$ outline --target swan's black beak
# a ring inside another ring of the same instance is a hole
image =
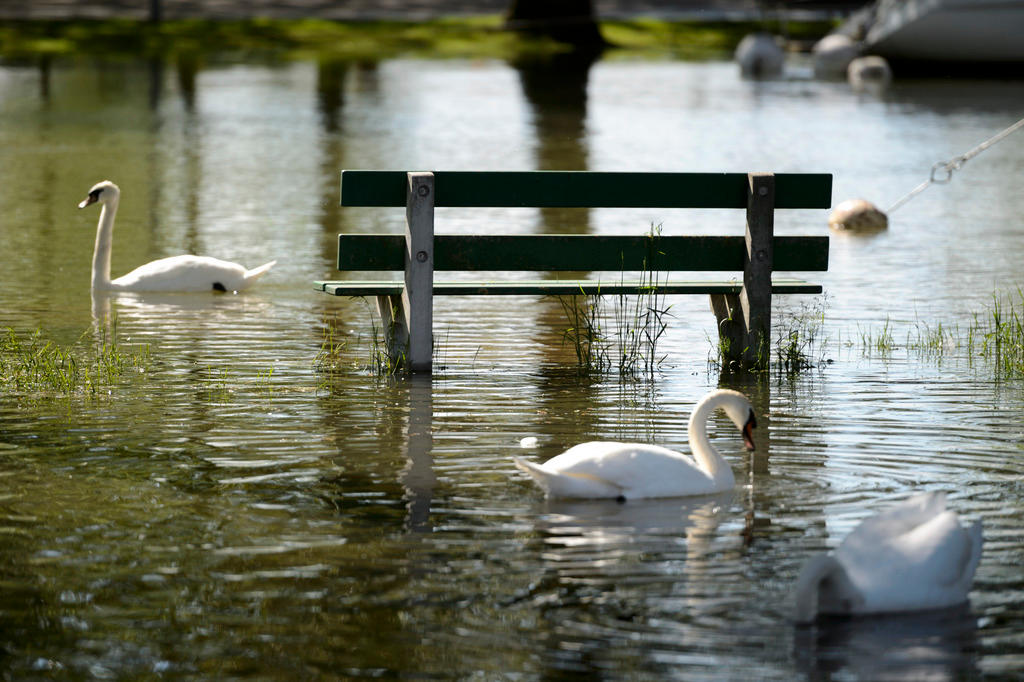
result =
[[[753,437],[753,429],[757,426],[756,422],[756,418],[752,410],[742,430],[742,433],[744,444],[747,450],[753,451],[755,448]]]

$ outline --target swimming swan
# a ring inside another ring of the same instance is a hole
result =
[[[688,428],[689,442],[693,457],[655,445],[608,442],[590,442],[577,445],[542,464],[536,464],[514,456],[516,465],[531,476],[551,498],[604,498],[633,499],[701,495],[724,491],[734,488],[734,477],[729,465],[709,441],[706,430],[707,419],[718,408],[722,408],[741,431],[746,448],[753,450],[752,430],[756,425],[755,413],[746,397],[734,390],[720,389],[708,394],[697,403],[690,417]]]
[[[798,623],[810,623],[820,614],[854,615],[861,614],[912,611],[950,607],[965,603],[982,550],[982,526],[980,520],[968,527],[961,526],[955,512],[945,509],[945,493],[930,492],[917,495],[861,523],[833,552],[814,557],[805,564],[796,583],[795,618]]]
[[[275,260],[248,271],[243,265],[204,256],[182,255],[155,260],[139,267],[125,275],[114,280],[110,280],[110,264],[114,221],[119,201],[120,191],[117,185],[109,181],[102,181],[91,188],[86,199],[79,204],[80,209],[98,202],[102,206],[98,224],[93,258],[92,289],[97,290],[152,292],[237,291],[246,288],[273,267]]]

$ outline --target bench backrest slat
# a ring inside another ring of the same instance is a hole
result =
[[[575,207],[622,208],[747,208],[747,173],[685,173],[554,171],[497,172],[435,171],[435,207]],[[402,207],[406,206],[407,176],[405,171],[344,170],[341,174],[341,206],[381,206]],[[775,173],[775,209],[831,208],[832,174]]]
[[[652,272],[685,271],[742,271],[744,266],[745,239],[737,236],[665,236],[575,235],[436,235],[434,239],[434,270],[495,271],[648,271]],[[397,234],[340,234],[339,238],[338,269],[344,271],[377,270],[402,270],[404,266],[405,237]],[[773,242],[774,269],[784,271],[826,271],[828,267],[828,236],[793,237],[776,236]]]

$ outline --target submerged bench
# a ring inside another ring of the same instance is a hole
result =
[[[404,279],[384,281],[317,281],[316,289],[337,296],[374,296],[391,348],[398,348],[411,372],[431,372],[433,297],[440,295],[540,295],[709,294],[727,361],[751,369],[767,366],[770,340],[772,294],[821,294],[822,285],[795,279],[773,279],[773,271],[827,271],[829,237],[774,236],[774,209],[828,209],[831,205],[831,174],[566,172],[560,171],[510,172],[437,171],[427,172],[344,170],[341,179],[341,206],[406,207],[406,234],[339,234],[338,267],[340,271],[404,271]],[[472,235],[434,235],[434,206],[455,207],[716,208],[746,210],[745,236],[563,235],[502,235],[498,227],[489,226]],[[532,281],[513,280],[436,281],[434,271],[579,271],[615,273],[603,278]],[[740,277],[723,281],[679,281],[666,276],[671,272],[731,271]],[[656,273],[626,280],[627,272]]]

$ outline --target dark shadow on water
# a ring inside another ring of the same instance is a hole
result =
[[[793,656],[796,667],[811,679],[914,680],[947,680],[974,679],[980,674],[977,667],[980,649],[977,633],[977,622],[968,604],[957,608],[906,614],[883,615],[858,618],[821,618],[812,626],[798,627],[794,630]]]

